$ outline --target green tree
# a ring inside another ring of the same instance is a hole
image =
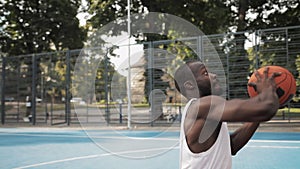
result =
[[[230,9],[223,2],[219,1],[189,1],[189,2],[181,0],[177,1],[171,1],[157,0],[151,1],[140,0],[136,1],[133,1],[131,7],[131,13],[157,12],[166,13],[178,16],[189,21],[194,24],[198,27],[205,33],[209,34],[214,33],[218,33],[226,31],[231,19],[229,15]],[[127,15],[127,2],[118,0],[116,1],[100,1],[90,0],[89,3],[90,6],[89,11],[93,16],[88,22],[91,26],[93,28],[97,29],[119,17],[123,17]],[[149,34],[150,33],[144,34],[134,35],[132,36],[136,37],[138,42],[149,42],[158,40],[169,39],[174,39],[174,35],[178,34],[180,32],[173,32],[176,30],[167,30],[170,32],[161,32],[165,35]],[[190,57],[194,57],[194,55],[186,55],[177,52],[182,51],[187,54],[188,53],[192,53],[189,48],[185,49],[181,46],[177,46],[176,53],[178,53],[181,59],[186,59]],[[113,32],[109,35],[116,35],[121,33],[116,29],[112,28],[111,32]],[[124,26],[124,30],[126,30],[126,23],[119,23],[118,28],[120,31],[120,27]],[[159,87],[164,92],[168,86],[164,84]],[[169,45],[159,47],[164,49],[173,48],[174,50],[174,45],[170,47]],[[145,94],[149,93],[147,87],[149,86],[146,80],[145,89]],[[147,80],[149,74],[147,70],[145,74]],[[156,77],[155,81],[159,81],[160,77]],[[163,84],[163,81],[157,83]],[[151,24],[155,24],[155,20]],[[164,20],[163,16],[161,19]],[[143,46],[146,48],[148,46]],[[169,21],[165,21],[166,23]]]
[[[98,101],[105,100],[109,102],[112,98],[111,94],[112,84],[112,80],[113,76],[117,74],[109,58],[103,58],[105,59],[101,59],[97,72],[95,83],[95,93]],[[115,97],[114,95],[113,97]]]
[[[228,36],[225,34],[218,42],[214,43],[215,47],[219,49],[221,45],[220,55],[226,54],[229,58],[229,70],[231,75],[229,81],[234,80],[234,83],[230,84],[230,88],[235,89],[237,93],[232,93],[232,97],[242,94],[246,94],[245,85],[247,81],[248,72],[250,68],[249,56],[245,48],[246,34],[242,31],[277,27],[280,26],[291,26],[300,24],[299,17],[299,0],[262,0],[252,1],[246,0],[210,1],[202,0],[198,1],[194,0],[189,1],[185,0],[172,1],[160,0],[155,0],[151,1],[145,0],[138,0],[133,2],[131,9],[133,13],[154,12],[159,12],[172,14],[187,20],[196,26],[207,35],[228,32],[233,32]],[[115,19],[119,17],[127,16],[126,6],[125,1],[97,1],[91,0],[91,13],[95,16],[90,20],[90,24],[95,28]],[[175,33],[171,31],[165,36],[146,34],[137,37],[143,42],[165,39],[171,39]],[[186,50],[181,47],[175,47],[176,52],[181,59],[186,59],[194,55],[185,55]],[[174,50],[174,45],[161,47],[164,49]],[[122,24],[126,27],[126,22]],[[271,53],[267,56],[273,56]],[[279,38],[275,36],[274,39]],[[262,37],[262,39],[269,37]],[[295,58],[294,55],[291,59]]]
[[[33,1],[15,0],[0,1],[0,11],[1,15],[0,20],[0,51],[8,56],[18,55],[32,53],[37,53],[81,48],[83,47],[83,43],[86,37],[86,32],[83,28],[79,27],[79,21],[76,17],[81,1],[79,0],[35,0]],[[62,71],[65,71],[65,66],[55,58],[53,59],[57,61],[55,72],[51,72],[48,77],[44,77],[46,80],[50,78],[58,82],[64,82]],[[41,81],[41,72],[45,70],[40,66],[43,64],[40,57],[36,57],[37,72],[36,79],[37,82]],[[63,86],[53,86],[56,88],[52,88],[51,95],[56,96],[61,94]],[[24,65],[28,65],[28,73],[32,72],[32,59],[27,59],[24,61]],[[31,95],[31,88],[26,95]]]
[[[14,55],[45,52],[56,50],[71,49],[81,48],[87,32],[82,28],[79,27],[79,21],[76,17],[78,9],[80,5],[81,0],[37,0],[33,1],[15,0],[0,1],[0,11],[1,15],[0,20],[0,32],[1,30],[0,48],[1,52],[6,53],[9,55]]]
[[[276,0],[261,0],[257,1],[248,1],[248,6],[247,15],[248,15],[245,19],[245,28],[248,30],[257,30],[270,28],[283,27],[287,27],[300,25],[300,2],[297,0],[284,0],[280,1]],[[294,29],[288,29],[288,32],[278,32],[275,30],[270,30],[258,32],[256,35],[259,38],[261,43],[256,47],[263,49],[279,48],[279,46],[282,48],[288,47],[285,49],[291,51],[288,56],[289,60],[286,66],[288,66],[292,72],[296,70],[294,63],[296,58],[299,53],[295,52],[294,45],[288,46],[286,44],[295,44],[299,43],[297,36],[299,33],[299,31]],[[260,53],[259,56],[261,62],[256,65],[278,64],[276,65],[284,64],[282,52],[281,54],[277,49],[277,51]],[[272,41],[276,43],[267,43]],[[284,58],[286,55],[284,52]]]
[[[252,15],[257,16],[254,18],[248,17],[247,22],[247,29],[261,29],[279,27],[292,26],[299,25],[300,23],[299,16],[300,18],[300,2],[297,0],[284,0],[280,1],[276,0],[260,0],[258,1],[250,1],[250,8],[248,12],[248,15]]]
[[[227,4],[222,1],[215,0],[211,1],[203,0],[193,0],[189,1],[185,0],[170,1],[164,0],[155,0],[151,1],[145,0],[141,0],[143,6],[145,6],[148,11],[153,12],[157,12],[168,13],[182,18],[192,23],[196,26],[202,31],[206,34],[211,34],[222,33],[228,30],[228,28],[232,22],[232,18],[230,16],[230,9]]]
[[[257,0],[253,1],[245,0],[229,0],[225,2],[227,6],[231,8],[231,14],[230,14],[233,19],[231,25],[236,31],[253,30],[271,28],[278,27],[291,26],[300,25],[299,15],[300,16],[299,10],[300,6],[299,0]]]
[[[260,30],[260,29],[300,25],[299,14],[299,1],[295,0],[284,0],[280,1],[276,0],[259,0],[255,1],[241,0],[226,1],[232,10],[231,14],[233,18],[231,29],[238,32],[234,34],[234,39],[230,40],[229,60],[229,69],[231,76],[229,76],[229,87],[236,89],[238,91],[246,91],[243,84],[247,83],[247,73],[243,74],[238,72],[248,72],[246,71],[258,65],[275,64],[282,64],[282,55],[278,52],[259,53],[257,55],[260,60],[255,66],[253,65],[249,67],[250,63],[248,59],[248,54],[245,50],[244,47],[247,36],[242,31]],[[286,34],[279,34],[271,31],[264,34],[256,34],[254,35],[259,36],[260,40],[265,43],[258,46],[254,46],[254,48],[258,48],[262,50],[276,48],[277,44],[284,45],[287,41]],[[230,84],[230,79],[240,81],[240,84],[236,83]],[[291,63],[296,60],[294,55],[289,57]],[[234,97],[241,94],[237,93],[232,93]],[[292,42],[296,38],[289,37]],[[266,43],[270,41],[277,43]],[[252,60],[251,55],[249,60]],[[252,61],[257,61],[256,59]]]

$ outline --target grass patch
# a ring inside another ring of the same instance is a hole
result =
[[[300,115],[300,108],[293,108],[287,109],[289,108],[285,108],[283,109],[279,109],[278,112],[280,113],[284,112],[289,113],[287,112],[294,113],[299,113]]]
[[[283,109],[279,109],[275,116],[278,117],[284,117],[288,118],[286,117],[296,118],[300,117],[300,108],[293,108],[287,109],[289,108],[285,108]]]

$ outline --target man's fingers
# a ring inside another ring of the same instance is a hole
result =
[[[249,87],[253,87],[255,91],[257,90],[257,86],[256,83],[252,82],[249,82],[248,85]]]
[[[276,78],[277,77],[281,76],[282,72],[276,72],[272,73],[272,75],[270,79],[272,79],[272,80]]]
[[[256,70],[254,73],[255,77],[256,77],[257,81],[261,80],[261,74]]]
[[[269,67],[267,67],[269,66],[265,67],[264,72],[263,70],[264,78],[268,79],[266,78],[268,78]]]
[[[252,87],[256,86],[256,83],[252,82],[250,82],[249,81],[248,86]]]

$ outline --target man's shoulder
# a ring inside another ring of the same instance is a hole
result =
[[[226,99],[222,98],[224,97],[213,95],[208,95],[210,96],[205,96],[200,98],[194,99],[194,101],[190,104],[189,108],[189,112],[190,111],[198,110],[199,115],[202,114],[206,115],[208,111],[212,111],[212,107],[213,108],[219,105],[223,105],[226,100]]]

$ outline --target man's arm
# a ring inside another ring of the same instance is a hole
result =
[[[279,104],[278,97],[276,91],[276,84],[274,80],[276,76],[277,77],[282,74],[278,72],[273,73],[269,78],[268,73],[269,68],[267,66],[262,76],[257,70],[255,73],[257,80],[256,84],[247,84],[251,86],[255,86],[257,91],[259,94],[255,97],[248,99],[244,100],[240,99],[235,99],[226,101],[220,97],[214,96],[210,96],[202,98],[198,103],[198,118],[209,119],[220,121],[235,122],[256,122],[267,121],[271,119],[275,114],[279,108]]]
[[[276,91],[276,85],[273,79],[281,74],[279,73],[273,73],[271,77],[268,77],[268,69],[266,69],[263,76],[256,72],[257,79],[257,83],[255,84],[257,91],[259,94],[255,97],[247,99],[237,99],[227,100],[219,96],[212,95],[200,98],[191,104],[189,108],[189,112],[186,119],[185,124],[189,127],[184,130],[188,131],[195,130],[198,132],[194,132],[190,135],[191,141],[199,141],[201,137],[201,141],[207,139],[206,135],[201,136],[199,133],[208,133],[201,131],[206,131],[203,126],[206,124],[202,121],[213,121],[219,124],[221,122],[246,122],[243,126],[232,134],[231,139],[232,150],[232,154],[236,154],[249,140],[256,130],[259,125],[259,122],[266,121],[270,120],[276,113],[279,107],[279,102],[278,97]],[[194,125],[196,119],[203,119],[198,121],[202,122]],[[206,127],[207,131],[212,128]]]
[[[259,126],[259,122],[250,122],[246,123],[243,123],[245,124],[230,135],[231,145],[231,154],[234,155],[250,140],[256,130]],[[258,93],[261,93],[262,91],[262,85],[257,86],[254,82],[254,85],[253,83],[251,84],[247,84],[250,86],[255,87]],[[261,77],[257,71],[255,74],[255,77],[256,75],[258,81],[261,82]],[[267,79],[268,69],[268,67],[267,67],[264,72],[265,79]],[[280,73],[276,73],[272,75],[271,79],[273,80],[276,76],[280,76]],[[276,85],[275,85],[274,80],[271,86],[276,89]]]
[[[276,113],[278,109],[279,105],[278,97],[276,93],[272,87],[269,87],[255,97],[248,99],[233,99],[228,101],[221,97],[217,96],[209,96],[199,99],[191,106],[192,110],[197,110],[197,118],[208,119],[221,122],[221,121],[228,122],[258,122],[267,121],[271,119]]]
[[[259,122],[246,122],[248,123],[244,123],[242,127],[241,127],[235,131],[230,135],[231,145],[231,153],[232,155],[236,155],[236,154],[251,138],[256,130],[259,126]]]

